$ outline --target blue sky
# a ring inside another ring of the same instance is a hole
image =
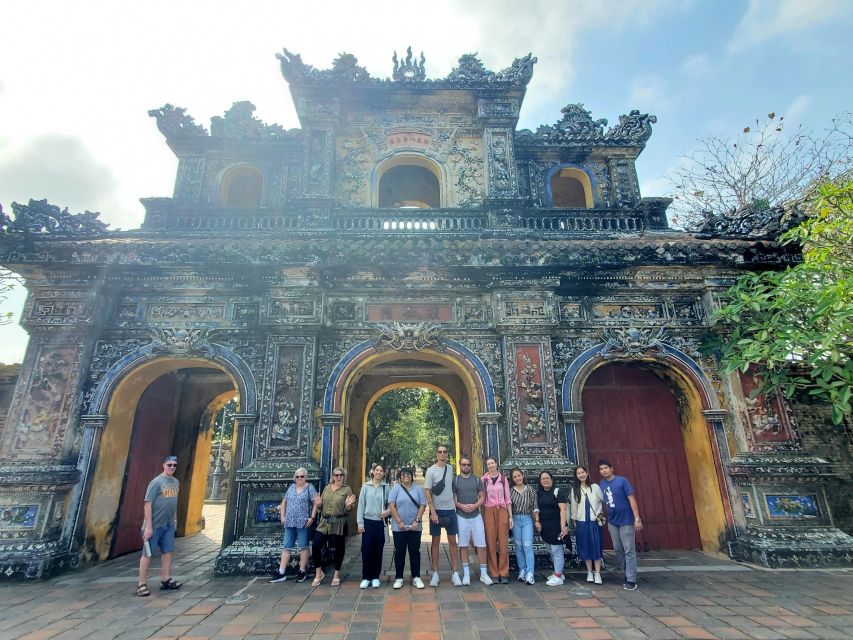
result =
[[[139,226],[143,213],[139,197],[170,195],[177,164],[146,111],[167,102],[183,106],[204,125],[239,99],[255,102],[260,118],[291,128],[298,123],[274,54],[285,46],[316,66],[327,67],[340,51],[351,52],[377,77],[391,75],[391,52],[410,46],[425,53],[428,77],[444,77],[461,54],[477,51],[488,68],[501,69],[531,50],[539,59],[521,116],[521,128],[554,123],[565,103],[582,102],[597,117],[615,121],[633,107],[659,116],[653,135],[638,164],[643,195],[666,195],[672,189],[665,176],[696,146],[698,137],[715,133],[730,136],[773,110],[789,122],[820,131],[838,114],[853,107],[851,81],[853,2],[845,0],[644,0],[559,1],[439,0],[426,4],[379,1],[294,3],[268,0],[239,4],[212,0],[203,4],[161,0],[136,3],[34,1],[2,4],[0,50],[0,203],[10,212],[10,202],[42,197],[73,210],[100,210],[104,220],[124,229]],[[0,327],[0,363],[21,360],[26,335],[19,327]],[[22,291],[6,302],[4,308],[20,309]]]

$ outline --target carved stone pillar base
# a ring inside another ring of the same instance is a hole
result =
[[[278,567],[281,550],[281,529],[279,506],[285,490],[292,481],[296,468],[305,467],[308,473],[308,481],[316,487],[321,475],[320,468],[315,462],[303,459],[273,459],[269,460],[256,460],[236,472],[232,484],[229,511],[233,515],[224,525],[229,528],[226,544],[217,556],[214,568],[214,575],[250,574],[255,575],[267,573]]]
[[[73,552],[60,548],[60,543],[55,541],[24,544],[18,544],[11,548],[3,549],[0,553],[0,578],[5,581],[23,581],[47,579],[70,569],[77,569],[81,563],[77,551]]]
[[[737,540],[729,543],[729,553],[733,559],[772,568],[805,568],[853,566],[853,538],[834,527],[813,527],[793,526],[768,528],[762,527],[748,528]]]
[[[735,538],[728,543],[729,553],[735,559],[772,568],[806,568],[834,566],[853,566],[853,538],[834,527],[826,497],[827,483],[835,477],[835,470],[829,462],[819,457],[799,452],[776,451],[744,453],[736,455],[728,466],[728,470],[735,483],[735,510],[742,513],[746,526],[737,530]]]

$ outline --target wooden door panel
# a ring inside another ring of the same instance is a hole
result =
[[[143,515],[144,495],[149,482],[162,471],[163,456],[170,454],[173,440],[173,425],[178,397],[177,375],[166,374],[153,382],[142,394],[137,407],[128,459],[126,474],[111,557],[139,550],[142,546],[140,531]]]
[[[608,364],[594,372],[586,382],[583,392],[584,420],[589,462],[593,476],[598,481],[597,461],[605,457],[612,462],[617,474],[625,476],[633,485],[645,528],[636,535],[639,549],[697,549],[701,547],[680,423],[675,400],[666,384],[651,372],[638,367]]]

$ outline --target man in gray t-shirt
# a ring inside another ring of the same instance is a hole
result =
[[[182,585],[170,577],[170,570],[175,537],[176,516],[179,488],[179,482],[174,476],[177,465],[177,456],[166,456],[163,465],[163,473],[155,477],[148,485],[144,500],[144,518],[142,528],[143,551],[140,559],[139,578],[136,595],[143,597],[150,595],[147,585],[147,576],[153,547],[159,548],[161,555],[161,590],[176,590]]]
[[[493,582],[488,574],[487,565],[486,542],[483,519],[479,508],[485,503],[486,492],[482,480],[472,473],[472,463],[470,457],[463,455],[460,459],[460,475],[456,477],[453,486],[457,518],[458,534],[458,543],[463,572],[462,585],[470,585],[469,552],[469,543],[473,540],[480,564],[480,581],[490,586]]]
[[[430,510],[430,534],[432,538],[431,545],[432,575],[429,586],[437,587],[439,583],[438,564],[442,527],[446,532],[450,554],[449,554],[452,573],[452,581],[454,585],[461,586],[462,582],[458,572],[458,556],[456,539],[457,527],[452,486],[455,475],[453,468],[447,463],[448,455],[448,449],[446,445],[439,445],[436,450],[437,462],[426,470],[424,482],[424,490]]]

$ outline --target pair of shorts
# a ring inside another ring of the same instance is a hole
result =
[[[458,544],[460,548],[468,546],[470,541],[473,540],[474,546],[478,548],[482,548],[486,547],[486,541],[484,527],[484,522],[481,514],[478,513],[475,518],[467,518],[457,515],[458,537]]]
[[[175,532],[176,534],[175,526],[172,522],[166,525],[154,528],[152,536],[149,541],[152,550],[156,547],[160,549],[160,553],[170,553],[174,550]]]
[[[304,527],[285,527],[282,549],[293,551],[295,547],[299,550],[304,549],[308,547],[308,528]]]
[[[440,523],[434,523],[430,517],[430,536],[440,536],[443,527],[448,535],[456,535],[458,532],[456,512],[455,509],[445,510],[436,509],[435,512],[439,519]]]

